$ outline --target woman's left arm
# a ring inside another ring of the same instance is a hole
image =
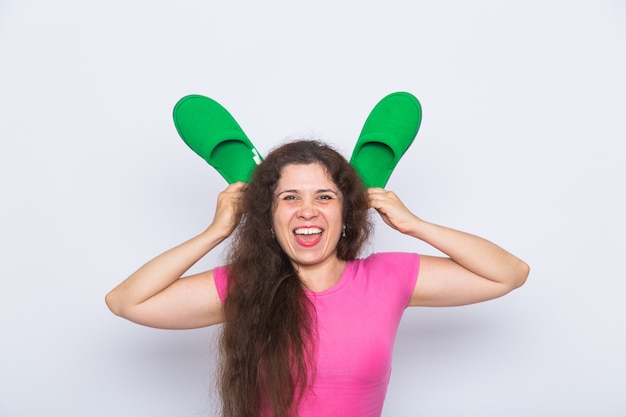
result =
[[[529,273],[529,267],[526,263],[490,241],[474,235],[424,221],[412,213],[393,192],[378,188],[370,188],[368,192],[370,206],[378,211],[385,223],[402,233],[415,237],[429,244],[449,257],[421,256],[419,276],[410,302],[411,306],[453,306],[475,303],[499,297],[521,286],[525,281]]]

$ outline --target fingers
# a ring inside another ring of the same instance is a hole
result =
[[[244,182],[238,182],[229,185],[218,195],[217,202],[217,206],[212,225],[219,228],[225,235],[229,235],[232,232],[239,222],[241,215],[241,202],[246,185]]]
[[[239,198],[241,195],[247,184],[246,184],[242,182],[235,182],[237,183],[230,184],[221,192],[219,197],[225,196],[229,198]]]
[[[244,189],[247,185],[246,183],[242,182],[234,182],[236,183],[229,184],[225,190],[226,191],[240,191]]]
[[[394,192],[385,190],[381,188],[369,188],[367,191],[369,203],[370,207],[378,210],[384,207],[395,203],[400,201]]]
[[[419,219],[409,210],[395,193],[381,188],[370,188],[368,191],[368,198],[370,207],[375,209],[380,215],[384,222],[393,228],[403,233],[407,233]]]
[[[218,197],[218,200],[223,200],[225,199],[233,203],[238,203],[242,196],[242,194],[247,184],[242,182],[237,182],[227,186],[227,188],[222,191]]]

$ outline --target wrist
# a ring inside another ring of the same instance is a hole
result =
[[[428,233],[428,228],[434,225],[430,224],[432,223],[427,222],[416,216],[415,216],[409,227],[405,233],[406,234],[419,239],[424,240],[424,238]]]
[[[216,246],[231,235],[231,230],[227,230],[226,228],[220,227],[214,224],[212,224],[204,230],[199,236]]]

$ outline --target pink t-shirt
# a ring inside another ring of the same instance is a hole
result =
[[[419,269],[419,255],[410,253],[378,253],[365,258],[348,262],[340,281],[328,290],[318,293],[306,291],[316,310],[319,338],[317,348],[317,358],[314,383],[303,399],[299,409],[299,417],[341,416],[346,417],[380,417],[390,377],[393,346],[399,323],[416,283]],[[225,267],[218,267],[213,272],[220,299],[225,300],[227,289],[227,277]]]

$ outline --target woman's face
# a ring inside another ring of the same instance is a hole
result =
[[[342,218],[343,196],[322,165],[318,163],[304,164],[293,164],[287,165],[283,168],[274,194],[273,229],[277,240],[281,247],[296,266],[311,266],[330,261],[336,260],[336,248],[342,232],[343,222]]]

